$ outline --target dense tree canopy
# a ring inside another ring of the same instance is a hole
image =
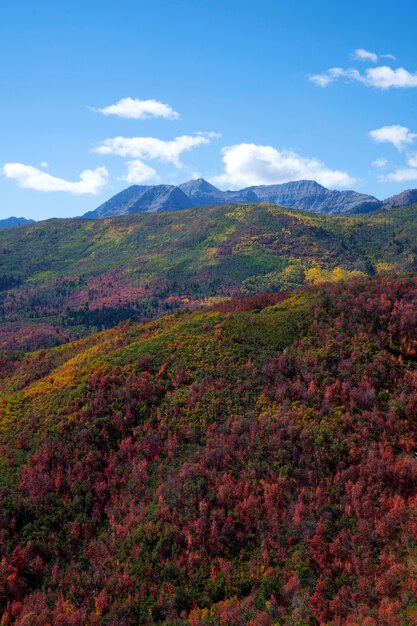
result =
[[[1,353],[0,555],[0,624],[62,625],[181,624],[204,626],[334,625],[397,626],[417,624],[417,278],[387,276],[319,286],[287,296],[269,294],[243,298],[203,311],[182,311],[146,324],[123,323],[116,328],[63,346],[29,353]]]

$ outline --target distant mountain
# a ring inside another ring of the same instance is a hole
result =
[[[417,203],[417,189],[410,189],[402,192],[387,199],[383,203],[383,208],[391,208],[411,205],[412,204]]]
[[[198,179],[190,181],[179,186],[191,200],[195,206],[202,206],[210,204],[221,204],[233,202],[266,202],[318,213],[338,214],[355,213],[364,213],[381,208],[381,202],[375,197],[353,191],[342,191],[330,190],[314,181],[303,180],[280,184],[255,186],[250,187],[237,191],[221,191],[203,179]]]
[[[8,218],[0,220],[0,229],[12,227],[21,225],[34,223],[35,221],[31,219],[27,219],[22,217],[15,217],[13,216]]]
[[[304,180],[272,185],[254,186],[235,191],[222,191],[201,178],[183,183],[177,187],[172,185],[142,186],[132,186],[116,195],[95,210],[87,213],[82,217],[93,219],[142,212],[154,212],[164,210],[178,210],[196,207],[244,202],[267,202],[317,213],[336,214],[365,213],[383,208],[383,203],[375,197],[353,191],[344,191],[330,190],[314,181]]]
[[[254,190],[257,188],[251,188],[235,191],[222,191],[215,187],[204,179],[200,178],[183,183],[179,187],[189,198],[192,202],[194,207],[212,205],[218,205],[236,202],[259,202],[260,200]]]
[[[195,206],[202,206],[210,204],[221,204],[233,202],[267,202],[318,213],[338,214],[355,213],[364,213],[381,208],[382,203],[375,197],[353,191],[342,191],[330,190],[314,181],[304,180],[272,185],[253,186],[237,191],[221,191],[203,179],[199,179],[190,181],[179,186],[191,200]]]
[[[342,191],[330,190],[314,181],[304,180],[281,184],[264,186],[254,186],[242,191],[255,193],[259,201],[272,203],[317,213],[337,214],[358,213],[363,213],[379,209],[382,203],[375,197],[353,191]]]
[[[134,185],[117,194],[104,203],[95,210],[86,213],[83,217],[93,219],[145,212],[153,212],[171,210],[179,210],[193,207],[194,205],[187,195],[178,187],[170,185],[140,186]]]
[[[225,193],[203,179],[199,178],[200,179],[191,180],[185,183],[179,185],[179,187],[183,192],[192,202],[194,206],[225,204]]]

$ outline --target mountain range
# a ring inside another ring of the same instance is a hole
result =
[[[340,191],[328,189],[314,181],[308,180],[295,181],[281,184],[254,186],[235,191],[222,191],[200,177],[179,185],[134,185],[117,194],[94,210],[83,215],[84,218],[95,219],[135,213],[179,210],[212,205],[219,205],[231,203],[266,202],[317,213],[336,214],[347,214],[366,213],[382,209],[408,205],[417,202],[417,190],[408,190],[382,201],[372,196],[352,191]]]
[[[402,206],[407,206],[417,202],[417,189],[406,190],[382,201],[373,196],[349,190],[340,191],[328,189],[312,180],[302,180],[279,184],[254,186],[232,191],[222,191],[202,178],[188,181],[177,186],[164,184],[158,185],[133,185],[116,194],[97,208],[81,216],[86,219],[97,219],[137,213],[184,210],[192,208],[235,203],[253,203],[264,202],[311,212],[333,215],[362,214]],[[11,217],[0,221],[0,229],[26,224],[33,223],[30,219]]]
[[[6,228],[23,225],[26,224],[34,223],[34,220],[23,218],[25,217],[8,217],[10,218],[2,219],[0,221],[0,229]]]

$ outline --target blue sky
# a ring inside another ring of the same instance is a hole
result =
[[[0,9],[0,78],[2,89],[0,120],[0,216],[21,215],[37,219],[78,215],[92,209],[129,184],[179,183],[201,175],[224,189],[312,177],[332,188],[353,188],[382,198],[417,185],[417,65],[415,35],[417,5],[409,1],[336,3],[325,0],[278,1],[206,0],[101,1],[39,2],[3,0]]]

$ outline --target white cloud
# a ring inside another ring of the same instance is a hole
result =
[[[413,154],[409,154],[407,158],[407,165],[392,172],[384,176],[379,177],[380,182],[398,182],[398,183],[417,180],[417,153]]]
[[[303,157],[292,151],[279,151],[271,146],[244,143],[222,148],[222,158],[225,168],[224,173],[211,180],[216,184],[237,188],[255,185],[281,183],[295,180],[306,179],[315,180],[321,184],[332,187],[346,187],[351,185],[355,182],[346,172],[327,168],[322,162],[316,159]]]
[[[121,99],[116,103],[103,108],[93,109],[95,112],[99,112],[106,116],[113,115],[124,118],[133,119],[147,119],[155,117],[161,117],[167,119],[179,119],[179,114],[168,105],[153,99],[141,100],[127,97]]]
[[[389,126],[386,126],[370,131],[369,135],[375,142],[382,143],[391,143],[400,151],[405,145],[413,143],[417,135],[416,133],[411,133],[408,128],[400,125],[393,125]]]
[[[76,195],[83,194],[98,194],[107,183],[108,177],[108,170],[104,167],[98,167],[93,170],[85,170],[81,172],[79,181],[75,182],[56,177],[34,167],[20,163],[6,163],[1,170],[4,176],[17,181],[20,187],[44,192],[61,191],[71,193]]]
[[[413,154],[408,156],[407,162],[409,166],[417,168],[417,153],[415,153]]]
[[[310,75],[309,79],[318,86],[325,87],[339,79],[342,78],[358,82],[366,86],[386,90],[392,88],[412,88],[417,87],[417,73],[412,73],[401,67],[394,70],[388,66],[380,66],[372,68],[367,68],[362,75],[358,70],[353,68],[345,69],[337,67],[329,69],[322,73]]]
[[[183,135],[172,140],[166,141],[157,138],[149,137],[118,137],[106,139],[93,150],[100,154],[110,154],[139,159],[161,160],[172,163],[177,167],[181,167],[180,157],[182,153],[201,145],[210,143],[212,139],[218,135],[215,133],[200,133],[192,136],[188,135]]]
[[[397,88],[412,88],[417,87],[417,73],[412,73],[401,67],[394,70],[388,66],[381,66],[373,68],[366,69],[365,76],[360,79],[364,84],[382,89]]]
[[[388,163],[387,159],[383,158],[377,158],[370,164],[373,166],[381,169],[387,167]]]
[[[410,167],[408,168],[401,168],[387,175],[379,178],[381,182],[396,182],[417,181],[417,168]]]
[[[158,178],[156,170],[139,160],[134,160],[126,162],[127,168],[127,173],[120,179],[131,184],[140,184],[149,180]]]
[[[49,166],[47,162],[43,161],[40,164],[41,167],[47,169]]]
[[[362,48],[358,48],[360,49],[355,49],[352,56],[356,59],[364,61],[370,61],[376,63],[378,60],[379,56],[375,53]]]
[[[323,87],[327,87],[331,83],[344,74],[345,70],[343,68],[335,67],[330,69],[323,73],[310,75],[308,79],[318,86]]]
[[[386,58],[392,60],[396,60],[396,57],[394,55],[390,54],[383,54],[382,53],[381,58]]]

